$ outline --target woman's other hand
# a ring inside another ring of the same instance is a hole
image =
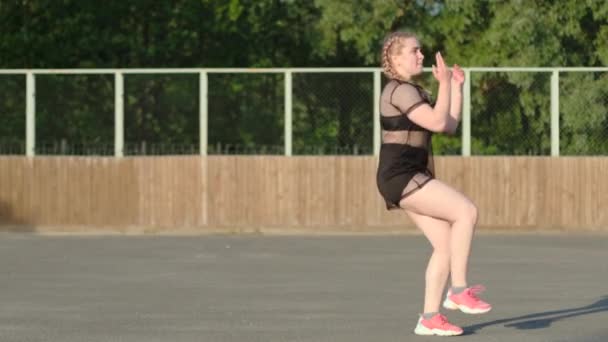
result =
[[[433,75],[437,81],[441,83],[450,81],[452,76],[451,72],[447,66],[446,65],[440,52],[437,52],[435,56],[436,60],[436,65],[433,65],[432,68]]]
[[[454,65],[452,69],[452,84],[458,85],[459,86],[463,84],[465,80],[465,74],[464,72],[459,65],[455,64]]]

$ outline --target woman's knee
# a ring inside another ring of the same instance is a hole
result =
[[[432,244],[433,249],[433,253],[437,255],[437,257],[441,258],[445,258],[449,259],[451,254],[451,243],[449,238],[445,238],[447,239],[439,241],[435,241]]]
[[[471,201],[467,199],[458,207],[457,216],[453,223],[460,222],[465,222],[474,226],[477,222],[478,216],[478,209],[476,205]]]
[[[472,201],[468,200],[464,207],[463,214],[463,219],[470,223],[474,225],[477,223],[478,217],[478,208]]]
[[[451,255],[451,249],[449,245],[445,245],[447,246],[434,247],[433,249],[433,253],[437,258],[450,261]]]

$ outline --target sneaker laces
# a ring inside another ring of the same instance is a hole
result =
[[[485,291],[485,287],[482,285],[476,285],[472,287],[471,287],[466,290],[467,291],[467,295],[474,299],[476,301],[480,301],[480,299],[476,296],[479,294],[484,291]]]
[[[440,326],[440,327],[444,328],[445,327],[451,327],[452,325],[450,324],[445,316],[441,314],[438,314],[437,316],[438,322]]]

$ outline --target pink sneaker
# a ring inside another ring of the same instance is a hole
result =
[[[486,289],[481,285],[476,285],[476,286],[468,288],[458,294],[452,294],[450,289],[443,304],[446,309],[455,310],[459,309],[461,311],[468,314],[481,314],[489,312],[492,308],[490,304],[478,298],[477,295]]]
[[[443,315],[438,313],[429,319],[425,319],[421,316],[414,331],[415,335],[427,335],[450,336],[454,336],[463,334],[463,329],[448,322],[446,317]]]

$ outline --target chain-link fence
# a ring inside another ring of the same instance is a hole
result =
[[[564,73],[560,75],[560,154],[565,155],[608,155],[608,72],[592,72],[578,73]]]
[[[551,151],[550,120],[551,120],[550,107],[551,98],[550,81],[551,73],[507,72],[485,72],[481,73],[472,73],[471,82],[471,154],[476,155],[549,155]]]
[[[114,89],[114,80],[112,75],[44,75],[36,75],[35,114],[36,154],[65,155],[113,155],[112,145],[114,141],[114,105],[113,101]]]
[[[208,124],[208,154],[284,154],[283,129],[284,123],[284,74],[275,73],[271,74],[216,73],[208,75],[208,96],[207,100]]]
[[[25,154],[25,136],[26,128],[25,105],[25,77],[22,75],[0,75],[0,155],[5,154],[11,154],[20,155]]]
[[[373,154],[373,76],[368,73],[305,73],[294,75],[293,84],[293,154],[321,155],[328,154],[343,154],[350,155]]]
[[[153,70],[124,72],[124,95],[117,101],[115,71],[81,74],[74,70],[61,74],[44,73],[35,75],[35,94],[27,93],[25,71],[0,72],[0,155],[22,155],[27,153],[27,111],[32,111],[34,120],[33,155],[114,155],[116,151],[116,132],[121,129],[125,139],[121,142],[123,155],[213,154],[372,155],[376,149],[374,135],[377,124],[375,98],[386,81],[383,76],[380,85],[373,82],[378,69],[304,69],[234,70],[205,70],[206,92],[201,93],[201,70],[176,73],[165,71],[157,73]],[[556,150],[561,155],[603,155],[608,153],[608,69],[530,69],[468,68],[470,96],[468,103],[469,113],[462,113],[470,129],[464,130],[465,121],[455,135],[434,135],[433,146],[435,155],[461,155],[468,147],[471,155],[551,155]],[[436,96],[436,84],[430,72],[425,72],[417,81]],[[123,103],[124,122],[117,126],[116,103]],[[34,108],[28,110],[28,96],[32,97]],[[287,87],[287,70],[291,75]],[[207,148],[201,153],[201,145]]]

